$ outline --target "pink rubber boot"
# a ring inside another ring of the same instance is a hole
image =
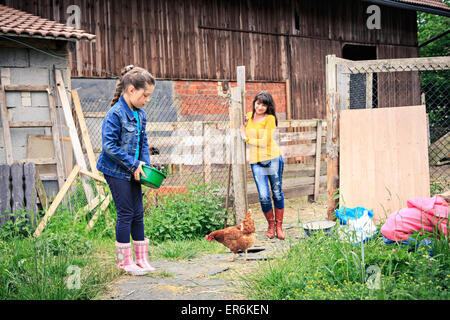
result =
[[[119,269],[124,270],[132,275],[137,276],[145,275],[149,272],[145,270],[136,265],[133,260],[132,250],[131,243],[120,243],[116,241],[116,255]]]
[[[148,258],[149,243],[149,239],[145,237],[144,241],[133,241],[134,251],[136,260],[136,264],[144,270],[148,272],[152,272],[156,270],[155,268],[150,265]]]

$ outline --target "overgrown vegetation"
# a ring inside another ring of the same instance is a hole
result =
[[[26,211],[20,210],[10,215],[14,218],[7,221],[0,229],[0,299],[31,299],[35,300],[48,299],[96,299],[113,279],[122,273],[117,269],[115,254],[115,227],[116,213],[113,201],[105,213],[101,214],[93,229],[87,232],[86,227],[95,211],[88,213],[78,211],[87,204],[81,184],[77,181],[66,205],[61,205],[48,223],[43,233],[37,238],[33,237],[34,227],[30,225]],[[223,227],[224,218],[221,199],[214,186],[191,187],[185,195],[160,196],[157,204],[148,205],[144,218],[145,222],[146,234],[152,241],[150,253],[152,259],[172,259],[177,260],[190,259],[201,253],[223,251],[222,247],[203,240],[204,235],[214,228]]]
[[[202,185],[189,187],[186,194],[174,194],[159,196],[158,201],[156,206],[149,206],[145,213],[144,222],[146,234],[152,242],[160,242],[166,240],[178,240],[193,239],[203,237],[207,234],[215,230],[223,228],[225,219],[223,205],[223,197],[218,195],[218,186]]]
[[[448,300],[450,296],[449,288],[450,280],[450,254],[448,238],[439,239],[432,235],[414,235],[415,239],[419,242],[428,236],[433,240],[434,246],[430,257],[430,246],[420,246],[416,248],[384,244],[381,236],[371,240],[364,245],[364,249],[359,245],[344,243],[335,236],[329,237],[323,233],[318,233],[297,243],[292,243],[290,247],[282,257],[262,264],[257,272],[244,279],[246,292],[249,298],[254,299],[296,300],[325,299],[335,300],[398,299],[437,299]]]

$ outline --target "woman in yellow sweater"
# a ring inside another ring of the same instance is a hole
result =
[[[241,126],[240,130],[242,138],[249,144],[250,150],[250,160],[251,168],[257,189],[262,210],[268,222],[268,229],[266,234],[268,238],[274,238],[276,228],[276,234],[279,239],[284,239],[285,237],[282,227],[284,208],[284,195],[282,189],[282,178],[284,163],[278,146],[274,138],[274,134],[277,126],[277,120],[275,110],[275,104],[272,96],[266,91],[261,91],[255,97],[253,101],[253,111],[247,113],[246,126]],[[271,196],[269,188],[269,182],[271,187],[275,211],[275,218],[274,216]]]

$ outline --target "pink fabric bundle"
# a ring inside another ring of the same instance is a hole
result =
[[[444,235],[448,236],[447,232],[449,208],[448,203],[441,197],[437,195],[431,198],[415,198],[407,200],[407,207],[393,213],[389,216],[380,231],[387,238],[394,241],[399,241],[408,240],[410,235],[414,232],[422,230],[432,233],[437,228]]]

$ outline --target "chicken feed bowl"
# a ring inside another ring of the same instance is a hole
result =
[[[146,176],[145,179],[141,173],[140,178],[140,183],[151,188],[158,189],[161,185],[163,181],[167,176],[163,173],[160,171],[156,169],[146,165],[142,165],[142,168]]]
[[[320,220],[318,221],[314,221],[303,224],[303,228],[307,236],[310,237],[315,233],[322,231],[326,233],[326,234],[330,236],[331,234],[331,228],[336,225],[335,221],[324,220]]]

